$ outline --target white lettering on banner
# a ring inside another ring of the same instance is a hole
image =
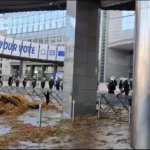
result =
[[[23,41],[15,39],[13,44],[14,44],[12,52],[13,57],[14,56],[20,56],[21,52],[20,53],[20,49],[22,42]]]
[[[3,45],[3,54],[11,55],[11,53],[14,47],[13,40],[12,38],[6,38],[6,39]]]
[[[26,41],[23,41],[23,45],[21,46],[20,47],[21,53],[21,57],[29,57],[30,50],[32,50],[32,53],[35,53],[35,50],[31,48],[31,43]]]
[[[39,57],[39,59],[42,59],[46,60],[47,58],[48,45],[42,44],[40,44]]]
[[[4,36],[0,36],[0,53],[4,52],[3,51],[3,46],[5,38]]]
[[[52,60],[55,61],[56,59],[56,52],[57,46],[50,46],[49,44],[48,55],[48,60]]]
[[[3,54],[10,56],[10,60],[12,58],[13,60],[13,56],[29,57],[31,58],[47,60],[52,61],[64,61],[65,53],[65,48],[60,46],[59,45],[58,49],[57,51],[57,46],[49,45],[49,46],[44,44],[40,44],[40,48],[38,43],[33,43],[25,41],[15,39],[15,40],[11,38],[5,38],[4,36],[0,36],[0,53]]]
[[[31,46],[30,54],[30,58],[38,58],[39,46],[39,44],[37,43],[32,43]]]
[[[57,51],[57,55],[56,60],[59,61],[64,61],[65,55],[65,47],[59,46],[58,45]]]

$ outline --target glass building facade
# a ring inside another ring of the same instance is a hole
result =
[[[47,43],[45,44],[52,43],[57,43],[62,40],[63,42],[63,35],[61,38],[60,36],[56,37],[51,37],[51,39],[49,39],[49,36],[57,35],[59,34],[64,35],[65,31],[66,23],[66,11],[33,11],[31,12],[25,12],[13,13],[1,14],[0,17],[0,31],[4,30],[6,31],[5,35],[9,37],[11,37],[15,39],[28,39],[28,41],[38,43]],[[45,38],[42,37],[44,36]]]
[[[135,11],[122,11],[122,30],[129,30],[134,29],[135,21]]]
[[[64,11],[38,11],[24,12],[12,13],[0,14],[0,35],[13,38],[14,39],[18,39],[26,41],[30,41],[30,42],[47,44],[61,46],[65,46],[66,34],[66,10],[62,10]],[[18,75],[19,67],[19,61],[17,60],[7,60],[7,62],[4,58],[0,60],[0,65],[3,65],[0,69],[0,73],[7,77],[11,74],[12,74],[16,76]],[[43,65],[46,66],[46,71],[51,72],[53,72],[53,64],[43,64],[39,62],[38,64],[34,63],[35,69],[39,74],[39,78],[42,77],[42,69]],[[32,62],[28,62],[26,68],[26,72],[28,77],[31,77],[30,73],[32,68],[33,64]],[[6,70],[6,64],[9,69]],[[58,66],[58,70],[59,72],[59,68]]]

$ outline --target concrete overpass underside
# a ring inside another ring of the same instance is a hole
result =
[[[6,0],[4,1],[0,1],[0,13],[16,12],[25,11],[30,11],[47,10],[65,10],[67,6],[66,4],[67,4],[66,0],[32,0],[28,1],[24,0]],[[107,10],[134,10],[135,8],[135,0],[98,0],[94,2],[99,6],[99,8]],[[89,0],[91,1],[93,0]]]
[[[3,54],[0,54],[0,58],[12,59],[12,58],[16,60],[27,61],[35,62],[40,63],[53,64],[55,64],[59,66],[63,66],[64,64],[64,62],[56,61],[49,60],[39,59],[30,58],[17,56],[11,56]]]
[[[95,112],[95,104],[97,92],[97,73],[98,59],[99,27],[99,9],[112,10],[136,10],[136,28],[134,56],[134,65],[133,94],[132,101],[133,99],[132,108],[132,131],[131,138],[132,142],[131,146],[135,149],[150,149],[150,101],[150,84],[149,86],[150,78],[150,43],[149,45],[150,37],[150,6],[150,1],[148,0],[139,1],[131,0],[101,0],[97,1],[89,0],[85,1],[77,0],[72,1],[46,0],[35,0],[29,1],[21,0],[23,1],[13,0],[7,0],[3,1],[0,1],[0,12],[2,13],[22,11],[50,10],[60,10],[67,9],[66,43],[66,57],[64,63],[64,80],[63,103],[63,108],[64,116],[71,118],[72,116],[72,103],[69,98],[70,94],[75,101],[75,116],[91,114]]]

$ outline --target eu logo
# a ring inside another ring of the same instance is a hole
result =
[[[49,50],[49,55],[55,55],[55,50]]]
[[[65,52],[63,51],[58,51],[58,56],[60,56],[64,57],[65,56]]]

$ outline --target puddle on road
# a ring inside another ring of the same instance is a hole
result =
[[[11,127],[7,125],[4,124],[4,119],[2,118],[0,118],[0,136],[6,135],[6,134],[10,133],[11,129]]]
[[[94,128],[93,128],[85,133],[84,134],[84,138],[83,136],[81,140],[80,137],[78,140],[74,141],[73,142],[71,148],[76,149],[131,149],[130,144],[130,135],[129,126],[128,124],[124,122],[123,124],[117,123],[118,122],[112,123],[109,119],[105,121],[103,120]]]
[[[6,134],[10,133],[11,129],[10,127],[6,125],[1,125],[0,123],[0,136],[6,135]]]
[[[41,126],[44,127],[48,126],[49,125],[53,126],[57,124],[56,123],[60,121],[61,113],[56,112],[58,111],[50,110],[43,110],[42,115],[42,122]],[[25,124],[30,124],[36,126],[38,126],[38,119],[39,111],[37,110],[32,111],[34,110],[30,111],[28,111],[28,112],[19,117],[18,118],[19,121],[21,121]]]
[[[130,133],[129,126],[127,122],[117,122],[116,120],[102,119],[96,124],[94,128],[92,128],[84,133],[83,132],[83,136],[76,139],[70,138],[68,134],[68,136],[61,139],[60,139],[56,137],[51,137],[47,139],[46,139],[41,143],[33,143],[29,141],[27,142],[20,142],[20,145],[16,148],[23,149],[63,149],[61,148],[70,149],[131,149],[130,147],[130,143],[129,139],[130,137]],[[56,125],[58,121],[59,122],[61,118],[61,114],[54,110],[43,110],[42,115],[42,127],[44,127],[48,125]],[[26,124],[31,124],[35,126],[38,126],[38,110],[33,110],[27,112],[18,118],[19,121],[21,121]],[[2,124],[2,126],[0,123],[0,135],[2,135],[6,134],[10,132],[11,128]],[[62,125],[61,129],[66,127]],[[15,149],[14,147],[10,147],[10,149]]]

